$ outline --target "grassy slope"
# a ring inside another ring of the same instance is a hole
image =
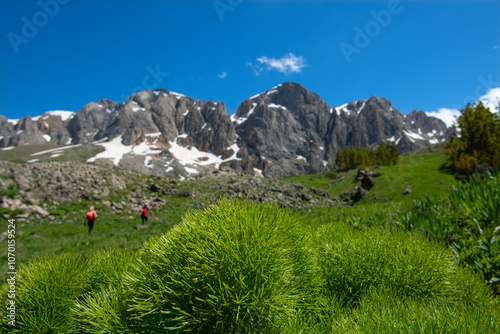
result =
[[[88,145],[76,147],[69,149],[60,149],[61,155],[57,157],[50,157],[56,152],[50,152],[38,155],[32,155],[47,150],[57,149],[59,147],[63,148],[64,147],[53,144],[41,144],[39,145],[35,145],[19,146],[9,150],[0,150],[0,160],[10,161],[24,163],[31,160],[36,159],[39,161],[77,161],[84,162],[98,153],[103,151],[104,147],[93,145]]]
[[[452,175],[441,169],[442,165],[446,162],[446,158],[442,152],[434,152],[429,154],[401,156],[397,166],[383,166],[378,170],[383,175],[374,179],[376,184],[366,197],[352,207],[328,208],[320,208],[313,211],[303,210],[300,213],[304,221],[314,225],[319,225],[345,219],[347,217],[365,217],[377,215],[382,219],[395,211],[409,206],[416,200],[425,196],[439,196],[452,185],[457,182]],[[338,197],[345,191],[351,189],[359,183],[354,182],[357,171],[349,171],[343,180],[332,186],[327,186],[333,181],[320,174],[314,176],[304,175],[285,178],[282,180],[292,182],[299,182],[308,187],[327,189],[334,197]],[[403,195],[403,191],[409,185],[413,191],[407,195]]]
[[[140,223],[139,213],[135,214],[110,212],[99,202],[82,201],[78,203],[64,203],[52,208],[52,212],[58,212],[59,218],[55,221],[35,220],[25,224],[18,223],[17,232],[23,234],[17,236],[17,263],[25,263],[28,259],[48,253],[81,252],[89,254],[115,246],[121,249],[136,249],[152,236],[166,231],[181,221],[183,215],[190,210],[196,210],[199,202],[210,203],[223,196],[223,192],[217,188],[218,179],[182,182],[177,186],[182,195],[163,195],[155,193],[148,193],[152,197],[158,196],[167,200],[168,204],[164,208],[151,211],[149,229],[136,231],[133,226]],[[297,211],[299,215],[308,225],[315,226],[348,219],[377,216],[380,224],[394,211],[410,205],[414,200],[423,196],[440,195],[441,189],[445,189],[455,182],[452,176],[440,171],[440,167],[446,158],[439,152],[427,154],[401,157],[399,166],[381,167],[379,171],[384,175],[375,179],[376,185],[365,198],[353,207],[303,209]],[[334,197],[338,197],[342,192],[355,186],[354,179],[357,171],[350,171],[343,181],[329,187],[332,180],[322,174],[297,176],[282,179],[287,182],[302,183],[308,187],[327,189]],[[90,204],[95,205],[99,215],[95,228],[91,235],[87,235],[88,228],[82,224],[86,210]],[[147,185],[157,181],[152,177],[137,176],[136,184]],[[6,263],[7,249],[3,247],[0,251],[0,262]],[[227,183],[233,183],[249,177],[239,177],[235,176],[226,180]],[[102,200],[119,201],[122,194],[116,194]],[[407,184],[414,190],[404,197],[402,193]],[[0,278],[5,274],[6,270],[3,266],[0,270]],[[136,189],[128,189],[129,193],[135,193]],[[196,193],[191,198],[186,195]]]
[[[165,232],[181,221],[186,212],[198,209],[198,203],[211,203],[225,194],[218,186],[219,182],[235,183],[249,177],[234,176],[227,179],[196,180],[178,183],[179,194],[165,196],[158,193],[149,193],[152,199],[157,196],[169,200],[164,208],[152,211],[148,229],[134,231],[133,226],[140,223],[139,214],[112,213],[99,203],[84,201],[77,203],[63,203],[51,208],[52,212],[57,212],[59,216],[56,222],[36,220],[26,224],[18,223],[17,231],[23,234],[16,237],[16,264],[27,263],[28,259],[48,253],[60,254],[65,252],[92,254],[105,249],[137,249],[152,236]],[[352,233],[350,226],[357,220],[370,220],[373,225],[384,225],[394,211],[406,208],[415,200],[425,196],[441,196],[456,180],[440,168],[446,160],[442,152],[432,152],[422,155],[401,156],[399,165],[378,169],[383,175],[375,179],[376,185],[365,198],[352,207],[320,208],[297,210],[299,217],[310,226],[311,231],[321,231],[320,225],[342,221],[348,224],[339,224]],[[408,332],[415,327],[422,326],[411,332],[441,331],[446,328],[451,332],[469,332],[470,327],[477,324],[476,332],[495,332],[492,324],[496,321],[481,309],[462,304],[443,307],[442,302],[407,299],[400,300],[389,294],[367,298],[358,309],[338,311],[336,318],[328,319],[331,332],[373,333],[378,332]],[[343,180],[331,186],[333,180],[323,174],[297,176],[281,179],[284,181],[327,190],[335,197],[356,185],[354,179],[357,171],[350,171]],[[85,212],[90,203],[95,205],[99,215],[93,234],[87,235],[87,227],[82,224]],[[169,182],[137,174],[134,183],[144,187],[123,190],[133,194],[142,192],[150,183]],[[300,326],[304,326],[303,333],[322,332],[299,322],[290,326],[290,333],[295,333]],[[127,193],[118,193],[102,200],[119,202]],[[0,262],[6,264],[6,246],[0,249]],[[409,185],[413,189],[411,194],[403,196],[403,190]],[[0,269],[0,280],[5,282],[4,276],[6,269],[3,265]],[[373,229],[358,233],[366,233],[368,238],[374,237]],[[0,224],[2,232],[7,230],[3,220]],[[343,231],[339,237],[344,241],[347,232]],[[383,230],[382,236],[386,235],[387,230]]]

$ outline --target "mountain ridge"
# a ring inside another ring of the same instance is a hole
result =
[[[366,100],[353,101],[338,107],[330,107],[320,96],[297,83],[286,82],[244,100],[234,115],[228,116],[224,102],[196,100],[181,94],[162,89],[150,90],[134,93],[123,104],[106,99],[89,103],[76,113],[64,112],[48,112],[33,118],[29,116],[14,121],[0,115],[0,148],[34,144],[50,143],[60,145],[85,145],[97,142],[107,150],[88,160],[132,167],[154,175],[168,175],[174,172],[185,176],[197,174],[227,166],[239,172],[273,177],[304,174],[331,169],[334,165],[337,151],[349,145],[375,147],[384,141],[395,141],[402,152],[413,150],[444,141],[453,131],[442,121],[417,110],[404,116],[386,98],[373,96]]]

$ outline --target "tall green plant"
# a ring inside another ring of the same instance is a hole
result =
[[[455,298],[458,287],[454,279],[454,274],[457,269],[449,251],[442,247],[429,242],[417,234],[405,233],[390,229],[373,228],[366,230],[355,230],[348,226],[341,224],[323,226],[319,231],[317,248],[319,252],[318,257],[325,291],[341,299],[347,304],[360,301],[372,288],[385,287],[403,296],[408,296],[443,299],[451,299]]]
[[[416,201],[411,210],[399,212],[394,215],[396,223],[407,230],[420,229],[432,238],[446,241],[451,247],[460,263],[483,275],[486,282],[498,288],[500,281],[500,244],[496,230],[500,223],[500,174],[487,173],[483,176],[472,176],[469,181],[452,187],[444,199],[426,198]]]
[[[490,304],[484,304],[475,306],[465,303],[457,303],[446,301],[402,296],[395,292],[384,288],[371,290],[356,309],[348,310],[339,310],[339,315],[335,316],[324,331],[330,333],[410,333],[414,334],[435,333],[459,333],[492,334],[500,332],[500,313],[497,306]]]
[[[446,152],[456,171],[460,174],[470,175],[475,172],[485,168],[490,167],[496,170],[500,167],[500,121],[482,102],[472,105],[468,104],[465,108],[461,110],[461,115],[457,119],[459,131],[457,136],[452,136],[447,140],[446,147]]]
[[[189,333],[272,333],[277,331],[282,320],[294,315],[297,308],[307,306],[314,297],[315,285],[307,234],[296,217],[274,205],[265,205],[249,202],[223,200],[206,210],[186,215],[182,222],[165,235],[154,238],[145,243],[138,261],[127,275],[126,284],[131,291],[130,310],[136,321],[135,331],[167,331]]]
[[[122,284],[123,274],[130,267],[136,256],[136,252],[114,249],[95,254],[89,262],[89,267],[86,273],[87,290],[75,301],[71,308],[75,320],[79,329],[87,333],[123,333],[127,327],[128,318],[126,298]]]
[[[74,301],[87,287],[85,280],[85,274],[89,259],[83,256],[74,254],[65,254],[57,256],[49,255],[36,259],[30,260],[28,264],[20,267],[16,281],[16,323],[15,328],[8,324],[6,318],[2,317],[0,327],[4,333],[64,333],[75,332],[75,327],[70,309]],[[3,289],[0,298],[3,307],[8,302],[5,293],[7,289]]]

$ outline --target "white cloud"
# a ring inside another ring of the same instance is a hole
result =
[[[279,72],[286,74],[297,73],[301,73],[303,68],[307,66],[305,59],[301,56],[297,56],[292,53],[288,53],[278,59],[274,58],[268,58],[267,56],[263,56],[256,59],[260,64],[256,64],[248,63],[248,64],[254,71],[257,76],[264,70],[264,66],[268,70],[276,70]]]
[[[223,79],[227,77],[227,73],[225,72],[222,73],[217,75],[220,79]]]
[[[490,111],[494,112],[498,112],[497,107],[499,105],[500,97],[500,87],[495,88],[489,89],[487,93],[479,98],[479,101],[482,101],[484,105],[490,109]]]
[[[440,119],[445,122],[448,127],[456,124],[456,117],[460,116],[461,112],[457,109],[447,108],[438,108],[437,111],[426,112],[427,116],[432,116]],[[500,102],[500,86],[495,88],[489,89],[487,93],[479,98],[478,101],[482,101],[485,106],[489,108],[493,112],[498,112],[497,107]]]
[[[452,125],[456,124],[456,117],[460,116],[460,111],[456,109],[442,108],[438,108],[437,111],[427,112],[425,112],[427,116],[430,116],[435,117],[443,121],[447,126],[447,127],[451,127]]]
[[[251,67],[254,72],[256,76],[258,76],[263,72],[263,68],[261,66],[253,64],[250,61],[249,63],[248,61],[247,66]]]

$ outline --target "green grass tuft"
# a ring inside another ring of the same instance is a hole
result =
[[[87,287],[85,276],[88,260],[85,256],[74,254],[65,254],[56,256],[47,256],[29,261],[28,265],[24,265],[19,269],[16,281],[16,323],[15,328],[8,324],[9,319],[2,315],[0,322],[0,327],[4,333],[10,332],[19,333],[61,333],[74,332],[74,328],[70,308],[74,301]],[[0,302],[3,310],[9,301],[6,288],[0,294]]]
[[[405,233],[390,229],[373,228],[364,230],[355,230],[351,227],[343,224],[336,224],[323,227],[318,232],[317,248],[320,250],[318,255],[326,292],[337,297],[346,304],[358,303],[371,289],[380,287],[387,288],[401,296],[447,300],[470,298],[458,292],[463,288],[456,278],[456,272],[462,270],[455,264],[450,252],[445,247],[429,242],[417,234]],[[477,280],[473,283],[482,287],[482,283]],[[485,291],[483,296],[486,300],[490,297]]]
[[[281,320],[290,316],[296,308],[314,298],[314,282],[308,248],[308,237],[298,220],[291,214],[275,205],[264,205],[248,202],[223,200],[204,211],[190,213],[169,233],[149,240],[142,249],[140,261],[128,275],[127,284],[132,290],[132,312],[141,323],[140,330],[162,328],[166,330],[202,333],[243,333],[250,329],[254,333],[275,333]]]

